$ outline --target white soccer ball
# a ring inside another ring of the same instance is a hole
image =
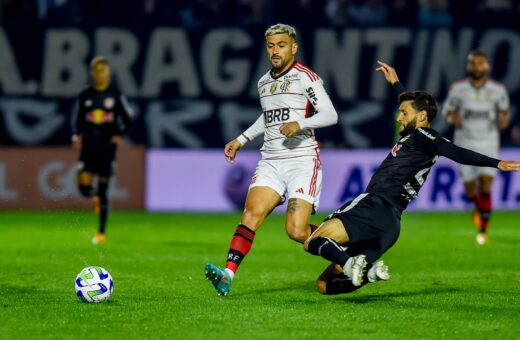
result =
[[[97,303],[108,300],[112,293],[113,289],[113,281],[111,275],[104,268],[96,266],[91,266],[83,269],[77,276],[75,282],[75,290],[78,298],[85,302],[93,303]]]

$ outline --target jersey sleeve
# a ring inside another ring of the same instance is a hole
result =
[[[86,114],[84,105],[83,104],[84,100],[83,99],[83,93],[78,96],[73,108],[72,121],[71,119],[73,134],[76,135],[80,136],[83,134],[86,122],[85,119],[85,114]]]
[[[510,101],[509,96],[505,87],[500,87],[500,89],[498,97],[496,103],[496,105],[499,111],[509,111],[510,109]]]
[[[392,85],[393,88],[398,98],[402,93],[406,92],[406,89],[404,85],[399,81],[398,81],[393,84]]]
[[[448,113],[451,112],[455,112],[459,110],[461,105],[462,100],[458,91],[457,88],[452,86],[449,91],[446,99],[443,105],[442,111],[442,115],[447,118]]]
[[[438,132],[432,129],[428,128],[417,128],[413,134],[413,138],[415,146],[420,149],[430,154],[437,154],[438,148],[439,145],[448,141],[442,137]]]
[[[417,128],[413,136],[415,145],[419,148],[429,153],[446,157],[460,164],[487,167],[497,167],[500,160],[492,158],[476,152],[457,146],[448,140],[442,137],[439,133],[432,129]]]
[[[264,121],[263,114],[258,117],[258,118],[250,127],[239,136],[236,139],[243,145],[249,141],[264,133],[265,129],[265,125]]]
[[[303,94],[314,108],[316,113],[312,116],[307,118],[303,118],[298,121],[301,129],[320,128],[336,124],[338,120],[338,115],[328,95],[323,86],[323,81],[319,78],[312,81],[306,74],[302,74],[300,81],[301,81]]]
[[[120,119],[118,123],[118,133],[123,134],[128,131],[132,120],[133,114],[133,110],[129,104],[127,98],[123,94],[119,94],[118,98],[117,109],[117,114]]]

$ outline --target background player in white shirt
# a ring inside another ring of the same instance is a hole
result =
[[[459,146],[480,152],[490,157],[498,158],[500,139],[500,130],[507,128],[509,121],[509,99],[506,88],[501,84],[489,78],[490,66],[485,53],[478,51],[473,51],[468,55],[467,64],[467,70],[469,77],[452,84],[443,108],[443,114],[449,123],[453,124],[455,128],[454,143]],[[496,169],[461,165],[460,170],[461,176],[464,183],[466,196],[476,204],[472,216],[474,224],[478,227],[477,242],[483,244],[488,242],[487,230],[492,209],[491,200],[491,189],[493,179],[496,173]]]
[[[263,113],[250,128],[226,145],[224,151],[227,160],[233,164],[237,153],[247,141],[264,133],[264,143],[261,149],[262,157],[258,164],[249,189],[242,218],[232,238],[225,269],[220,268],[210,263],[205,268],[206,278],[213,283],[219,295],[227,295],[235,272],[243,259],[250,250],[255,234],[265,219],[275,207],[284,202],[286,196],[289,200],[286,215],[286,230],[290,238],[302,243],[308,238],[315,227],[308,224],[310,216],[318,207],[321,188],[321,164],[319,156],[319,145],[315,138],[314,128],[326,127],[337,123],[337,113],[323,87],[322,81],[312,70],[296,61],[295,56],[298,46],[294,27],[283,24],[277,24],[268,28],[265,34],[267,53],[273,68],[259,79],[258,88]]]

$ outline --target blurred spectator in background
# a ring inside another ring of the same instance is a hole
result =
[[[325,16],[325,9],[327,4],[321,0],[299,0],[290,2],[286,1],[281,2],[273,0],[266,0],[265,11],[266,15],[265,20],[268,22],[276,22],[285,21],[301,27],[308,26],[311,21],[313,26],[324,26],[322,25],[330,26],[330,22],[324,20]]]
[[[326,18],[331,25],[336,26],[344,26],[352,22],[349,12],[349,6],[350,0],[328,0],[327,4],[324,11]]]
[[[20,31],[26,31],[31,30],[39,23],[36,5],[34,1],[4,0],[3,0],[3,9],[4,25],[9,29]]]
[[[350,16],[355,23],[360,26],[380,26],[385,24],[387,20],[388,13],[388,9],[385,5],[384,0],[357,0],[352,2],[348,6],[348,11]]]
[[[398,26],[407,25],[415,25],[417,22],[418,9],[418,5],[417,0],[396,0],[390,2],[389,7],[388,23],[394,25]]]
[[[229,24],[236,25],[233,19],[233,11],[234,13],[233,1],[229,0],[195,0],[186,3],[186,5],[182,10],[181,16],[183,21],[183,25],[189,27],[200,27],[218,25],[224,25]]]
[[[235,16],[241,23],[246,25],[261,24],[264,19],[264,7],[265,5],[263,0],[236,0],[237,4],[233,7],[235,10]]]
[[[449,5],[448,0],[419,0],[419,21],[420,25],[428,27],[447,27],[452,25],[453,19],[450,13]]]
[[[56,7],[59,7],[65,4],[69,0],[35,0],[38,16],[41,22],[45,20],[47,16],[49,11]]]
[[[474,22],[480,22],[489,25],[514,24],[518,18],[518,13],[514,13],[514,6],[512,0],[482,0],[481,4],[477,8],[475,18],[473,18]]]

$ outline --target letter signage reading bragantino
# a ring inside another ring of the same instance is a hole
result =
[[[17,39],[17,33],[0,28],[0,145],[67,145],[71,134],[70,119],[75,97],[88,82],[88,62],[92,55],[105,55],[111,61],[114,81],[128,97],[138,116],[128,137],[133,143],[152,147],[219,148],[257,119],[261,112],[258,102],[257,81],[270,67],[264,51],[264,31],[257,29],[236,28],[188,29],[177,27],[134,27],[86,28],[50,27],[34,33],[30,40]],[[382,77],[374,72],[377,58],[384,60],[398,69],[402,80],[408,88],[428,90],[442,102],[451,82],[464,76],[466,53],[475,47],[485,51],[494,65],[493,77],[505,84],[510,94],[514,113],[520,97],[520,33],[517,28],[484,29],[462,28],[458,30],[436,29],[386,28],[307,29],[300,26],[298,60],[310,66],[322,79],[340,116],[337,126],[316,131],[323,145],[341,145],[349,148],[386,147],[392,144],[394,136],[393,124],[395,105],[394,95]],[[439,116],[433,127],[442,133],[447,133],[448,127]],[[267,119],[283,121],[283,112],[273,112],[265,115]]]

